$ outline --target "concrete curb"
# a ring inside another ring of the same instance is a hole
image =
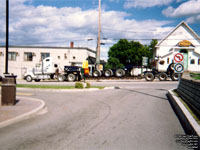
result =
[[[39,106],[36,108],[28,112],[14,118],[4,121],[0,123],[0,128],[2,128],[15,123],[31,118],[36,116],[39,115],[43,114],[48,112],[48,110],[44,101],[39,99],[33,98],[21,97],[17,97],[19,98],[23,98],[27,100],[38,101],[41,103],[40,106]]]
[[[169,90],[167,95],[172,106],[180,121],[182,125],[185,130],[185,132],[189,135],[198,135],[200,138],[200,127],[199,125],[189,112],[185,107],[177,96],[172,92],[174,90],[172,89],[173,90]]]

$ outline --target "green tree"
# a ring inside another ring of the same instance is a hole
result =
[[[130,65],[142,65],[142,57],[151,57],[151,51],[150,51],[148,46],[143,46],[140,42],[130,41],[129,43],[129,41],[125,39],[121,39],[115,44],[111,47],[108,53],[108,61],[106,65],[106,68],[110,68],[114,69]]]
[[[152,40],[149,47],[150,53],[150,58],[153,58],[153,53],[156,49],[155,45],[156,46],[158,42],[156,39],[152,39]]]

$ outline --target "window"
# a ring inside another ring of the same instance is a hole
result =
[[[64,59],[67,59],[67,54],[64,54]]]
[[[73,55],[73,59],[76,59],[75,55],[74,57]]]
[[[41,53],[41,60],[46,59],[44,58],[50,57],[50,53]]]
[[[25,52],[24,55],[24,61],[33,61],[33,53],[29,52]]]
[[[200,65],[200,57],[198,60],[198,65]]]
[[[11,61],[16,61],[16,57],[17,53],[15,52],[8,52],[8,60]]]
[[[167,58],[167,64],[169,64],[169,58]]]
[[[193,59],[191,59],[190,64],[195,64],[195,60]]]

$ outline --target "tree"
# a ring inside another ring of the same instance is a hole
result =
[[[108,53],[108,61],[106,67],[107,68],[116,69],[116,67],[118,68],[131,65],[139,66],[142,65],[142,57],[151,57],[151,51],[150,51],[148,46],[143,46],[140,42],[130,41],[129,43],[129,41],[125,39],[121,39],[115,44],[111,47]],[[152,45],[153,47],[153,44]]]
[[[158,42],[156,39],[152,39],[152,40],[149,47],[150,53],[150,57],[153,58],[153,53],[156,49],[155,45],[156,46]]]

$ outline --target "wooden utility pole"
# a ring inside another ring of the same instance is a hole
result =
[[[5,73],[3,74],[9,74],[8,71],[8,54],[9,40],[9,0],[6,0],[6,46],[5,61]]]
[[[96,61],[97,67],[100,63],[100,40],[101,26],[101,0],[99,0],[99,17],[98,22],[99,20],[98,29],[98,37],[97,50]]]

